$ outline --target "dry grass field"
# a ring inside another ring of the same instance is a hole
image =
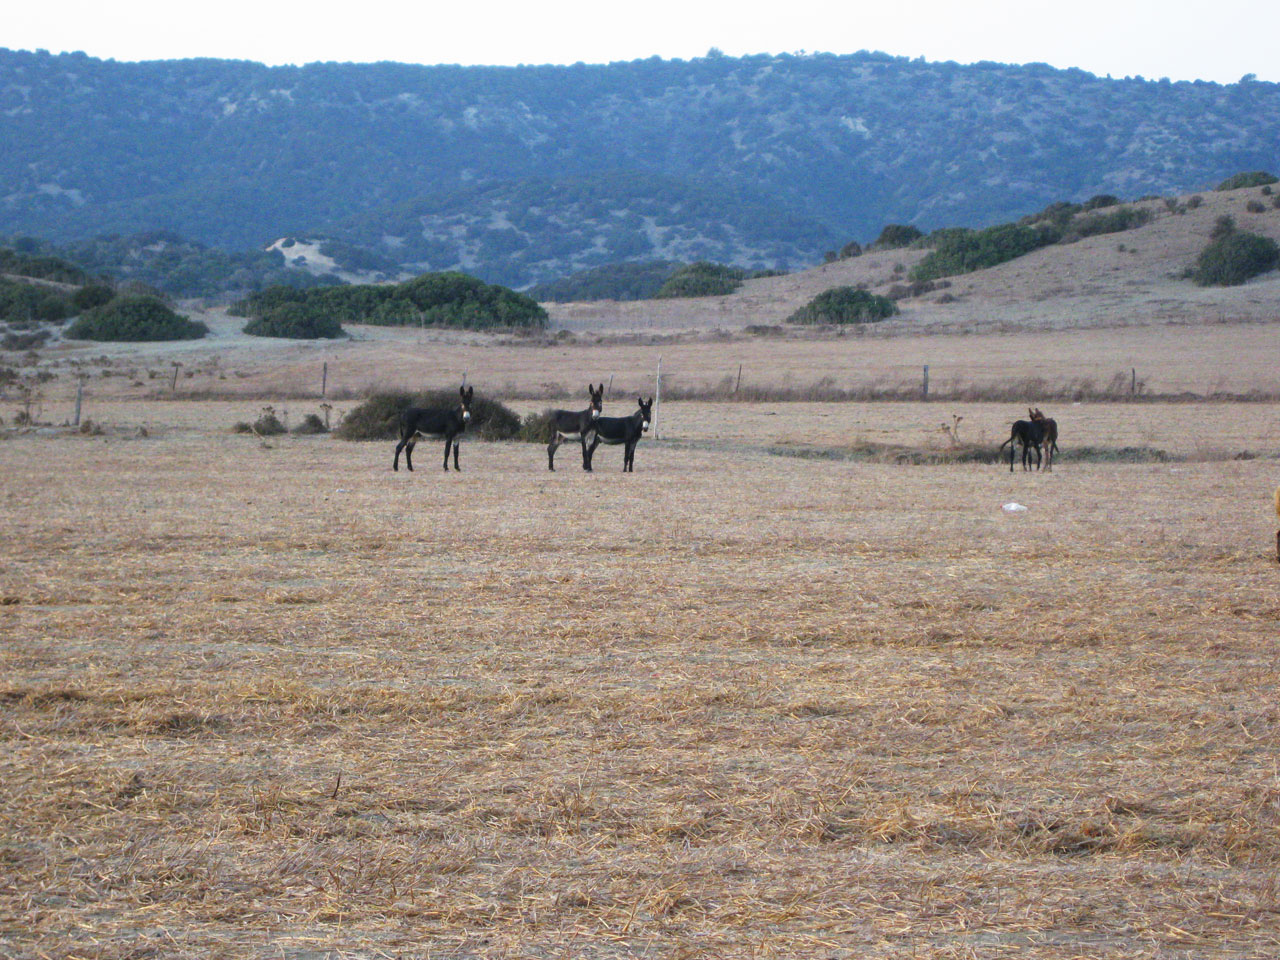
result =
[[[536,446],[466,443],[459,475],[438,470],[438,444],[420,446],[417,473],[390,472],[391,445],[283,437],[268,444],[227,432],[256,405],[102,402],[88,412],[111,428],[104,437],[15,435],[0,444],[0,955],[27,958],[411,957],[1270,958],[1280,954],[1280,571],[1274,559],[1276,460],[1198,460],[1206,444],[1276,451],[1276,407],[1261,405],[1172,407],[1137,439],[1193,458],[1158,464],[1067,463],[1040,475],[975,464],[918,467],[771,456],[758,445],[884,437],[924,445],[949,406],[669,405],[668,440],[642,442],[631,476],[607,447],[586,476],[566,448],[555,475]],[[1070,442],[1116,443],[1146,407],[1059,409]],[[1003,412],[974,405],[965,424],[1004,424]]]

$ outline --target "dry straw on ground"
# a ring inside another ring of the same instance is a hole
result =
[[[1274,461],[1064,466],[1047,476],[974,465],[915,467],[794,460],[746,450],[690,450],[644,440],[632,476],[604,449],[594,473],[545,471],[543,450],[523,444],[471,444],[461,474],[390,472],[391,445],[286,437],[269,449],[226,430],[237,415],[139,439],[21,436],[4,441],[0,558],[0,764],[0,954],[19,957],[1037,957],[1264,958],[1280,953],[1280,806],[1276,641],[1280,620],[1280,580],[1272,557]],[[1031,509],[1011,518],[999,506],[1014,498]]]

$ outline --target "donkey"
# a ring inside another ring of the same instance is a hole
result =
[[[445,441],[444,456],[444,470],[449,470],[449,454],[452,446],[455,471],[460,471],[458,456],[461,436],[471,418],[470,406],[474,393],[474,387],[462,387],[460,391],[460,404],[458,408],[409,408],[400,417],[400,438],[393,461],[393,470],[398,470],[399,455],[403,449],[408,470],[413,471],[411,455],[418,437],[436,438],[443,437]]]
[[[1009,445],[1010,471],[1013,472],[1014,452],[1014,443],[1021,444],[1022,450],[1022,465],[1024,470],[1030,470],[1030,451],[1034,448],[1036,459],[1036,469],[1040,469],[1042,459],[1041,446],[1044,436],[1044,426],[1033,420],[1017,420],[1012,424],[1010,437],[999,446],[1002,451],[1005,445]]]
[[[549,411],[552,433],[552,439],[548,447],[549,470],[554,471],[554,457],[556,449],[564,440],[577,440],[581,442],[583,457],[583,470],[591,471],[587,456],[588,439],[594,439],[595,432],[594,425],[601,412],[605,385],[601,383],[598,389],[594,385],[588,384],[590,403],[586,410],[574,412],[557,409]]]
[[[634,472],[634,456],[636,445],[643,434],[649,430],[653,400],[652,396],[649,400],[638,398],[638,410],[630,416],[623,418],[598,417],[595,422],[595,435],[586,453],[586,469],[591,471],[591,462],[596,447],[602,442],[608,445],[624,445],[624,472]]]
[[[1033,423],[1039,423],[1043,429],[1044,471],[1051,471],[1054,457],[1058,452],[1057,442],[1058,430],[1056,420],[1045,417],[1038,407],[1029,411],[1030,416]]]

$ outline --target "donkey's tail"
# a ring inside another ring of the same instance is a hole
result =
[[[1014,439],[1014,435],[1012,435],[1002,443],[998,449],[998,452],[1003,450],[1005,446],[1006,446],[1012,443]]]

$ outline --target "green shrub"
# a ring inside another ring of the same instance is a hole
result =
[[[243,327],[244,333],[256,336],[296,339],[338,338],[346,335],[340,322],[331,317],[315,316],[300,303],[286,303],[270,309],[260,316],[252,320]]]
[[[287,304],[298,308],[290,316],[337,323],[365,323],[381,325],[424,325],[458,327],[473,329],[500,328],[545,328],[547,321],[546,311],[532,298],[501,286],[488,284],[458,271],[423,275],[404,283],[380,285],[345,285],[303,290],[276,286],[254,294],[233,306],[232,313],[261,319]]]
[[[550,410],[537,413],[529,413],[523,420],[517,438],[522,441],[541,444],[548,444],[552,441],[553,430]]]
[[[325,424],[322,418],[314,413],[309,413],[304,416],[302,420],[292,431],[295,435],[315,435],[328,433],[329,429]]]
[[[1105,213],[1094,213],[1079,218],[1072,222],[1068,228],[1069,236],[1078,238],[1124,231],[1144,225],[1150,221],[1153,215],[1150,210],[1140,208],[1122,207]]]
[[[682,268],[674,273],[657,291],[655,298],[676,298],[726,295],[735,292],[741,285],[747,274],[744,269],[703,261],[699,261]]]
[[[925,236],[919,229],[912,225],[894,224],[887,224],[882,229],[881,233],[873,244],[874,248],[882,250],[906,246]]]
[[[1224,191],[1250,187],[1269,185],[1277,182],[1278,178],[1270,173],[1265,171],[1239,172],[1216,186],[1216,191]]]
[[[400,416],[411,407],[429,407],[456,408],[459,402],[458,391],[440,390],[416,394],[405,391],[374,393],[345,416],[340,424],[333,432],[336,437],[347,440],[375,440],[398,439]],[[478,396],[472,400],[470,407],[472,418],[467,428],[467,434],[487,440],[501,440],[518,438],[522,424],[519,415],[498,401]]]
[[[1280,263],[1280,245],[1270,238],[1242,231],[1233,231],[1211,242],[1200,254],[1192,271],[1192,278],[1201,286],[1225,286],[1241,284],[1253,277],[1276,268]]]
[[[1117,205],[1121,202],[1119,198],[1113,195],[1105,194],[1100,194],[1092,197],[1084,202],[1083,207],[1084,211],[1091,211],[1102,208]]]
[[[43,321],[54,322],[63,320],[76,312],[67,295],[58,290],[41,285],[11,281],[0,277],[0,319],[12,321]]]
[[[193,321],[174,312],[155,296],[120,296],[83,314],[65,333],[69,338],[102,341],[164,341],[198,339],[209,333],[205,323]]]
[[[898,313],[898,307],[890,299],[848,286],[841,286],[824,291],[788,318],[788,322],[800,324],[844,324],[878,322]]]
[[[1063,236],[1060,228],[1052,224],[1043,223],[1033,226],[1014,224],[1003,224],[978,231],[968,230],[950,230],[932,235],[937,238],[935,248],[910,272],[913,280],[922,281],[966,273],[1000,264],[1057,241]]]
[[[1260,200],[1251,200],[1246,203],[1246,211],[1252,213],[1261,213],[1265,212],[1266,207]]]
[[[261,436],[271,436],[285,434],[288,428],[272,413],[265,413],[252,424],[252,431]]]
[[[72,294],[71,299],[72,306],[78,311],[83,311],[107,304],[115,295],[115,289],[105,284],[89,284],[81,287]]]
[[[1236,231],[1235,219],[1228,215],[1222,215],[1217,218],[1213,229],[1211,232],[1211,239],[1217,240],[1230,235]]]

